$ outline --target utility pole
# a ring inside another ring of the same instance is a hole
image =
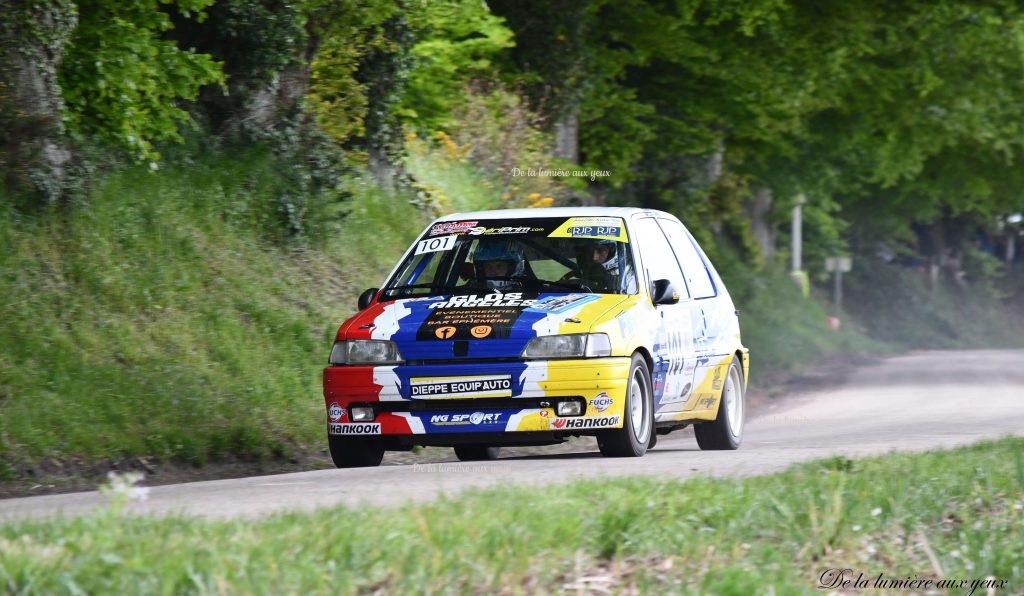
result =
[[[792,265],[791,269],[793,273],[802,271],[802,206],[806,201],[805,195],[801,193],[798,197],[792,212],[791,240]]]

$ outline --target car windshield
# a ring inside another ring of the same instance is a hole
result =
[[[412,252],[402,263],[384,288],[383,299],[494,291],[557,292],[583,292],[617,294],[636,294],[637,285],[626,228],[622,219],[614,217],[562,217],[477,220],[440,222],[431,226],[416,243]]]

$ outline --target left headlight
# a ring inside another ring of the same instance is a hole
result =
[[[593,357],[606,357],[611,355],[611,345],[607,334],[601,333],[593,334],[571,334],[544,336],[537,337],[532,339],[521,354],[522,358],[532,359],[576,358]]]
[[[344,341],[336,341],[332,348],[329,361],[333,365],[385,364],[399,363],[403,361],[395,343],[387,340],[348,340]]]

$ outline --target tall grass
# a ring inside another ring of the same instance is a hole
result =
[[[780,474],[738,480],[701,478],[685,481],[616,478],[539,487],[499,488],[475,491],[431,504],[384,509],[370,507],[322,509],[314,513],[285,513],[265,519],[216,522],[180,517],[160,519],[122,516],[114,509],[85,517],[11,523],[0,527],[0,585],[13,593],[369,593],[553,593],[561,590],[604,593],[815,594],[826,569],[852,569],[868,577],[982,580],[988,576],[1005,583],[997,593],[1017,593],[1024,584],[1024,440],[1016,438],[938,453],[888,456],[858,461],[835,458],[794,467]]]
[[[355,309],[355,297],[363,287],[377,284],[425,221],[407,197],[386,192],[358,178],[351,182],[352,199],[305,215],[330,221],[310,243],[282,241],[279,164],[268,150],[202,154],[155,172],[133,167],[113,173],[90,193],[86,205],[71,212],[29,217],[0,213],[0,295],[0,460],[7,464],[0,474],[10,476],[13,468],[41,458],[96,460],[142,455],[199,463],[226,457],[261,458],[322,443],[323,421],[318,375],[337,325]],[[344,220],[334,217],[342,209],[349,211]]]

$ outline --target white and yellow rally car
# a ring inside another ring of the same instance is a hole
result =
[[[500,446],[553,444],[575,435],[593,435],[605,456],[643,456],[660,435],[692,424],[701,449],[737,449],[742,439],[748,354],[741,341],[736,309],[719,275],[682,223],[671,214],[647,209],[594,207],[489,211],[449,215],[432,223],[406,253],[383,287],[368,290],[359,298],[359,312],[341,325],[322,378],[331,454],[338,467],[379,465],[385,450],[407,450],[416,445],[451,446],[462,460],[494,458]]]

